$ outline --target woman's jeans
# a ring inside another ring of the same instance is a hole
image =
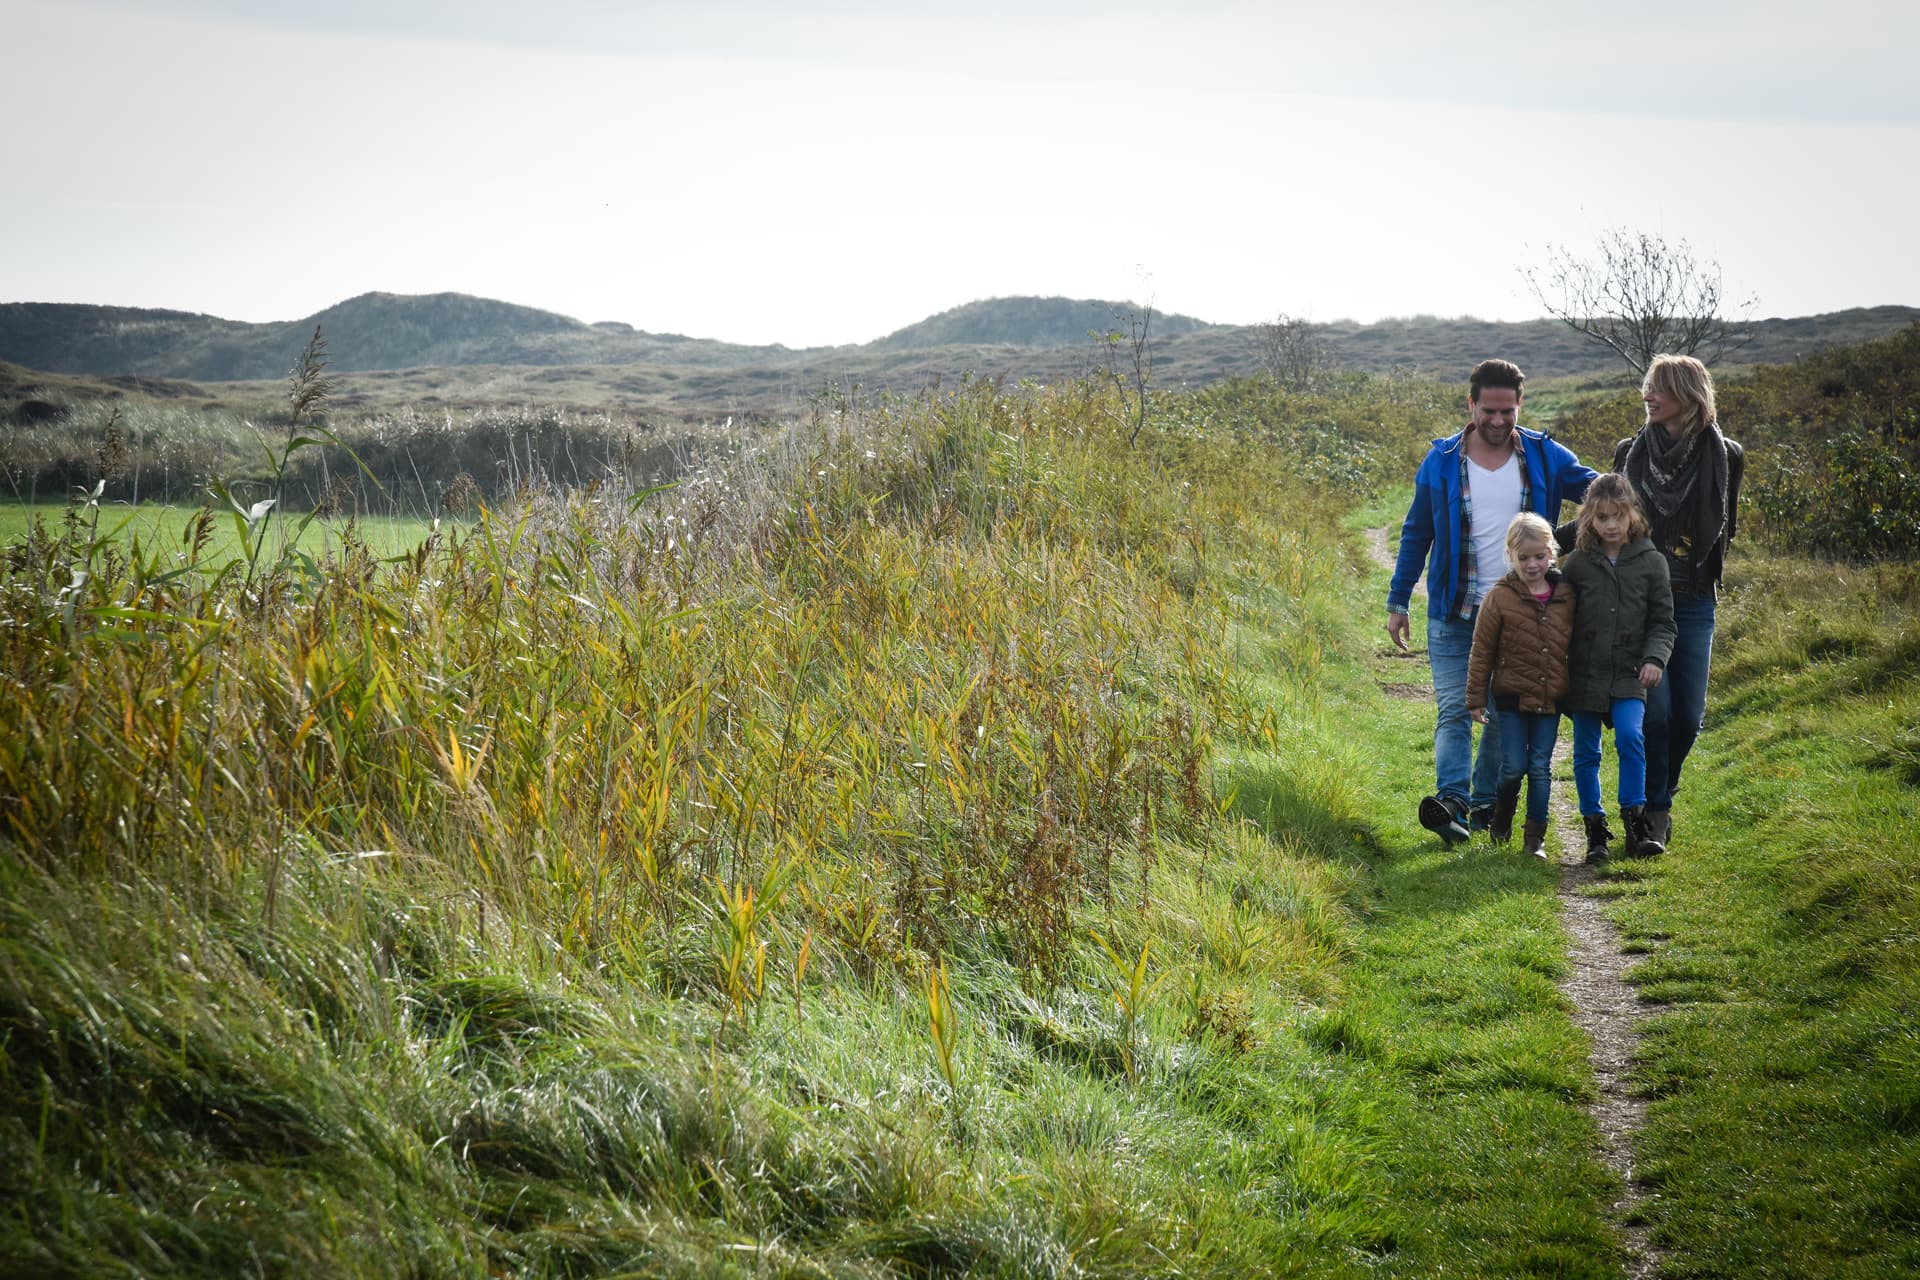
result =
[[[1615,699],[1611,703],[1615,750],[1618,762],[1618,804],[1624,809],[1646,804],[1646,754],[1643,728],[1647,705],[1638,699]],[[1584,816],[1603,815],[1599,775],[1601,751],[1602,714],[1576,710],[1570,714],[1573,726],[1573,767],[1580,812]]]
[[[1502,754],[1500,795],[1517,795],[1522,779],[1527,781],[1526,823],[1544,824],[1548,821],[1552,757],[1559,731],[1560,717],[1557,713],[1541,714],[1495,710],[1492,717],[1498,721],[1498,740]]]
[[[1428,652],[1437,706],[1435,741],[1436,794],[1444,800],[1450,799],[1475,810],[1490,807],[1497,793],[1501,763],[1497,716],[1490,719],[1482,733],[1478,757],[1473,753],[1473,722],[1466,703],[1467,673],[1474,627],[1479,608],[1470,619],[1428,615]]]
[[[1670,809],[1683,764],[1703,726],[1716,613],[1715,594],[1675,593],[1674,602],[1676,641],[1662,682],[1648,690],[1645,722],[1646,805],[1653,810]]]

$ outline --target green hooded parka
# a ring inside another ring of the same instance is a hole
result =
[[[1646,699],[1637,674],[1643,663],[1654,662],[1664,669],[1671,655],[1675,637],[1672,591],[1666,559],[1650,539],[1642,536],[1625,544],[1615,564],[1599,551],[1575,550],[1564,559],[1560,570],[1578,595],[1569,654],[1569,691],[1561,703],[1562,711],[1609,712],[1613,699]]]

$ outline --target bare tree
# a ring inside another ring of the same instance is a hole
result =
[[[1752,296],[1728,302],[1718,261],[1699,259],[1685,240],[1670,243],[1658,235],[1615,227],[1599,235],[1594,256],[1580,256],[1563,246],[1549,245],[1545,266],[1520,268],[1523,276],[1546,311],[1580,333],[1612,350],[1638,372],[1644,373],[1655,354],[1695,355],[1710,362],[1739,350],[1753,335],[1737,331],[1756,301]]]
[[[1113,328],[1104,333],[1094,331],[1090,334],[1102,359],[1104,377],[1114,388],[1119,398],[1122,424],[1127,427],[1129,448],[1134,445],[1147,422],[1149,409],[1149,390],[1153,369],[1153,355],[1149,336],[1153,309],[1151,294],[1143,308],[1129,305],[1125,313],[1116,310],[1113,317],[1116,323],[1125,322],[1126,332]]]
[[[1282,311],[1272,320],[1248,327],[1246,342],[1261,371],[1282,387],[1297,392],[1311,391],[1332,368],[1331,351],[1322,335],[1321,329],[1303,317],[1293,317]]]

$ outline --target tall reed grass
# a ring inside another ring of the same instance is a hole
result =
[[[1225,1064],[1280,1050],[1272,1010],[1325,992],[1342,953],[1343,878],[1238,826],[1214,769],[1222,736],[1284,750],[1272,713],[1235,671],[1228,617],[1255,590],[1284,625],[1307,625],[1343,572],[1301,534],[1330,516],[1279,453],[1170,430],[1128,446],[1094,391],[967,384],[911,401],[826,393],[803,420],[659,484],[617,469],[579,487],[537,485],[385,563],[352,541],[335,553],[221,557],[202,528],[175,554],[109,538],[85,518],[9,547],[0,586],[0,833],[7,874],[1,1113],[21,1215],[0,1231],[7,1257],[74,1274],[122,1256],[151,1271],[602,1272],[624,1266],[690,1274],[736,1246],[795,1274],[1025,1271],[1035,1258],[1097,1260],[1106,1274],[1155,1271],[1171,1250],[1240,1261],[1289,1239],[1374,1240],[1377,1220],[1338,1143],[1249,1148],[1248,1119],[1217,1116]],[[1289,1209],[1255,1232],[1232,1226],[1237,1182],[1253,1175],[1283,1204],[1321,1206],[1316,1226]],[[1161,1093],[1143,1118],[1162,1133],[1115,1171],[1101,1134],[1139,1140],[1116,1097]],[[1311,681],[1320,641],[1284,645],[1284,678]],[[1270,1122],[1313,1127],[1298,1100]]]

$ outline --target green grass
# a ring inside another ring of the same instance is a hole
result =
[[[1480,840],[1444,849],[1415,820],[1416,801],[1432,786],[1432,702],[1380,697],[1379,686],[1427,682],[1425,659],[1395,653],[1384,635],[1385,571],[1371,569],[1354,595],[1348,661],[1326,681],[1329,720],[1349,727],[1350,744],[1336,772],[1375,814],[1371,825],[1390,856],[1376,863],[1342,1003],[1317,1028],[1317,1038],[1370,1077],[1371,1127],[1400,1208],[1394,1274],[1617,1276],[1623,1254],[1603,1207],[1618,1193],[1617,1180],[1596,1158],[1598,1136],[1584,1107],[1593,1089],[1585,1038],[1571,1022],[1558,984],[1567,967],[1554,868]],[[1349,529],[1386,526],[1395,536],[1407,497],[1403,489],[1353,511]]]
[[[441,548],[378,573],[356,550],[311,566],[271,557],[239,573],[155,570],[77,529],[53,555],[12,557],[4,774],[8,847],[4,1101],[10,1179],[0,1249],[16,1267],[85,1275],[122,1256],[153,1272],[226,1275],[238,1267],[413,1274],[725,1274],[763,1264],[794,1275],[1030,1274],[1048,1258],[1111,1275],[1294,1269],[1333,1275],[1391,1247],[1391,1201],[1372,1176],[1353,1091],[1326,1079],[1301,1013],[1334,995],[1351,925],[1350,815],[1310,792],[1290,801],[1302,828],[1281,847],[1218,814],[1213,743],[1257,731],[1259,712],[1225,667],[1223,603],[1270,574],[1324,601],[1337,571],[1263,501],[1292,484],[1269,458],[1254,505],[1228,445],[1171,436],[1129,453],[1097,397],[1057,392],[1008,397],[980,383],[924,403],[825,414],[772,449],[630,506],[609,493],[543,493]],[[937,1056],[922,991],[936,960],[949,975],[950,1063]],[[1123,1011],[1099,936],[1146,968]],[[1328,637],[1319,623],[1283,648],[1303,688]]]
[[[137,506],[107,502],[98,506],[96,536],[131,549],[136,539],[146,554],[185,554],[193,522],[204,508],[143,503]],[[352,536],[382,558],[413,551],[434,533],[434,521],[410,517],[366,516],[352,520]],[[0,503],[0,546],[21,543],[35,526],[57,535],[71,511],[76,519],[92,522],[96,512],[82,503]],[[313,520],[290,545],[313,556],[342,550],[349,540],[346,518],[325,518]],[[243,556],[240,538],[230,518],[222,512],[203,555],[213,561],[228,561]],[[272,551],[279,552],[305,515],[299,512],[281,523],[282,538],[274,538]],[[451,518],[443,522],[444,536],[455,537],[468,522]]]
[[[1375,398],[1235,416],[1234,398],[1173,399],[1132,451],[1097,389],[967,386],[916,402],[843,402],[665,493],[537,491],[423,553],[383,567],[363,548],[224,571],[211,554],[177,574],[75,533],[51,557],[7,557],[0,648],[0,1271],[37,1275],[1558,1276],[1616,1275],[1611,1176],[1596,1161],[1584,1045],[1555,986],[1565,955],[1550,873],[1483,841],[1443,852],[1412,818],[1431,771],[1429,708],[1383,695],[1419,664],[1381,654],[1381,573],[1364,567],[1351,527],[1397,518],[1391,497],[1333,524],[1423,442]],[[1911,1022],[1877,995],[1892,929],[1864,863],[1754,902],[1755,921],[1689,920],[1682,855],[1610,884],[1674,983],[1758,982],[1802,956],[1766,948],[1819,927],[1827,1001],[1780,1017],[1846,1016],[1780,1053],[1778,1036],[1656,1039],[1648,1080],[1667,1080],[1648,1149],[1672,1187],[1653,1208],[1673,1258],[1741,1258],[1809,1248],[1767,1199],[1733,1230],[1680,1187],[1763,1167],[1717,1084],[1752,1060],[1873,1103],[1882,1130],[1910,1122],[1877,1031]],[[1729,619],[1730,706],[1811,655],[1863,699],[1848,740],[1880,778],[1904,777],[1914,749],[1865,699],[1904,697],[1898,643],[1852,621],[1809,638]],[[1861,1227],[1851,1257],[1900,1260],[1913,1241],[1897,1140],[1842,1163],[1855,1126],[1809,1146],[1809,1184],[1771,1183],[1812,1224]],[[1367,466],[1302,483],[1296,449],[1331,437],[1347,412]],[[1728,806],[1765,772],[1706,761]],[[1833,843],[1824,818],[1809,818],[1801,866]],[[1780,994],[1757,985],[1713,1010],[1768,1008]],[[1672,1109],[1698,1092],[1719,1128]]]
[[[1749,557],[1729,570],[1735,588],[1722,607],[1709,728],[1690,760],[1676,806],[1674,850],[1640,874],[1615,878],[1616,914],[1632,944],[1648,952],[1633,979],[1659,1008],[1648,1029],[1640,1076],[1653,1105],[1641,1160],[1656,1192],[1647,1210],[1672,1276],[1866,1277],[1913,1273],[1920,1268],[1920,877],[1913,724],[1920,713],[1920,622],[1910,565],[1859,570]]]
[[[1920,601],[1911,564],[1854,569],[1747,554],[1736,557],[1720,619],[1708,730],[1687,767],[1672,853],[1652,864],[1612,864],[1594,891],[1611,901],[1627,951],[1645,956],[1631,976],[1649,1006],[1636,1084],[1653,1102],[1637,1161],[1651,1191],[1641,1210],[1663,1255],[1662,1275],[1858,1277],[1906,1274],[1920,1266],[1920,1019],[1919,823],[1912,800],[1919,781]],[[1404,901],[1405,917],[1383,910],[1361,934],[1391,1032],[1352,1012],[1339,1037],[1374,1053],[1384,1044],[1484,1089],[1505,1076],[1547,1095],[1584,1075],[1548,1018],[1541,1037],[1504,1042],[1485,1022],[1527,1009],[1530,982],[1558,972],[1557,927],[1546,917],[1525,921],[1526,869],[1498,890],[1473,870],[1474,857],[1428,848],[1380,869],[1383,902]],[[1483,1168],[1471,1161],[1436,1164],[1431,1181],[1439,1228],[1459,1230],[1468,1273],[1513,1274],[1520,1254],[1492,1249],[1512,1215],[1462,1216]],[[1431,774],[1425,747],[1382,762],[1403,814]],[[1389,1125],[1416,1166],[1430,1150],[1459,1151],[1411,1117]],[[1369,662],[1375,681],[1403,683],[1412,664],[1382,647]],[[1353,526],[1396,524],[1399,502],[1387,499],[1352,516]],[[1607,1175],[1579,1164],[1542,1177],[1607,1185]],[[1430,708],[1414,703],[1401,742],[1430,731]],[[1472,1091],[1441,1090],[1448,1106],[1471,1110]],[[1567,1240],[1580,1257],[1610,1256],[1606,1246]],[[1507,968],[1499,986],[1484,965],[1505,953]],[[1485,1132],[1512,1132],[1489,1116]]]

